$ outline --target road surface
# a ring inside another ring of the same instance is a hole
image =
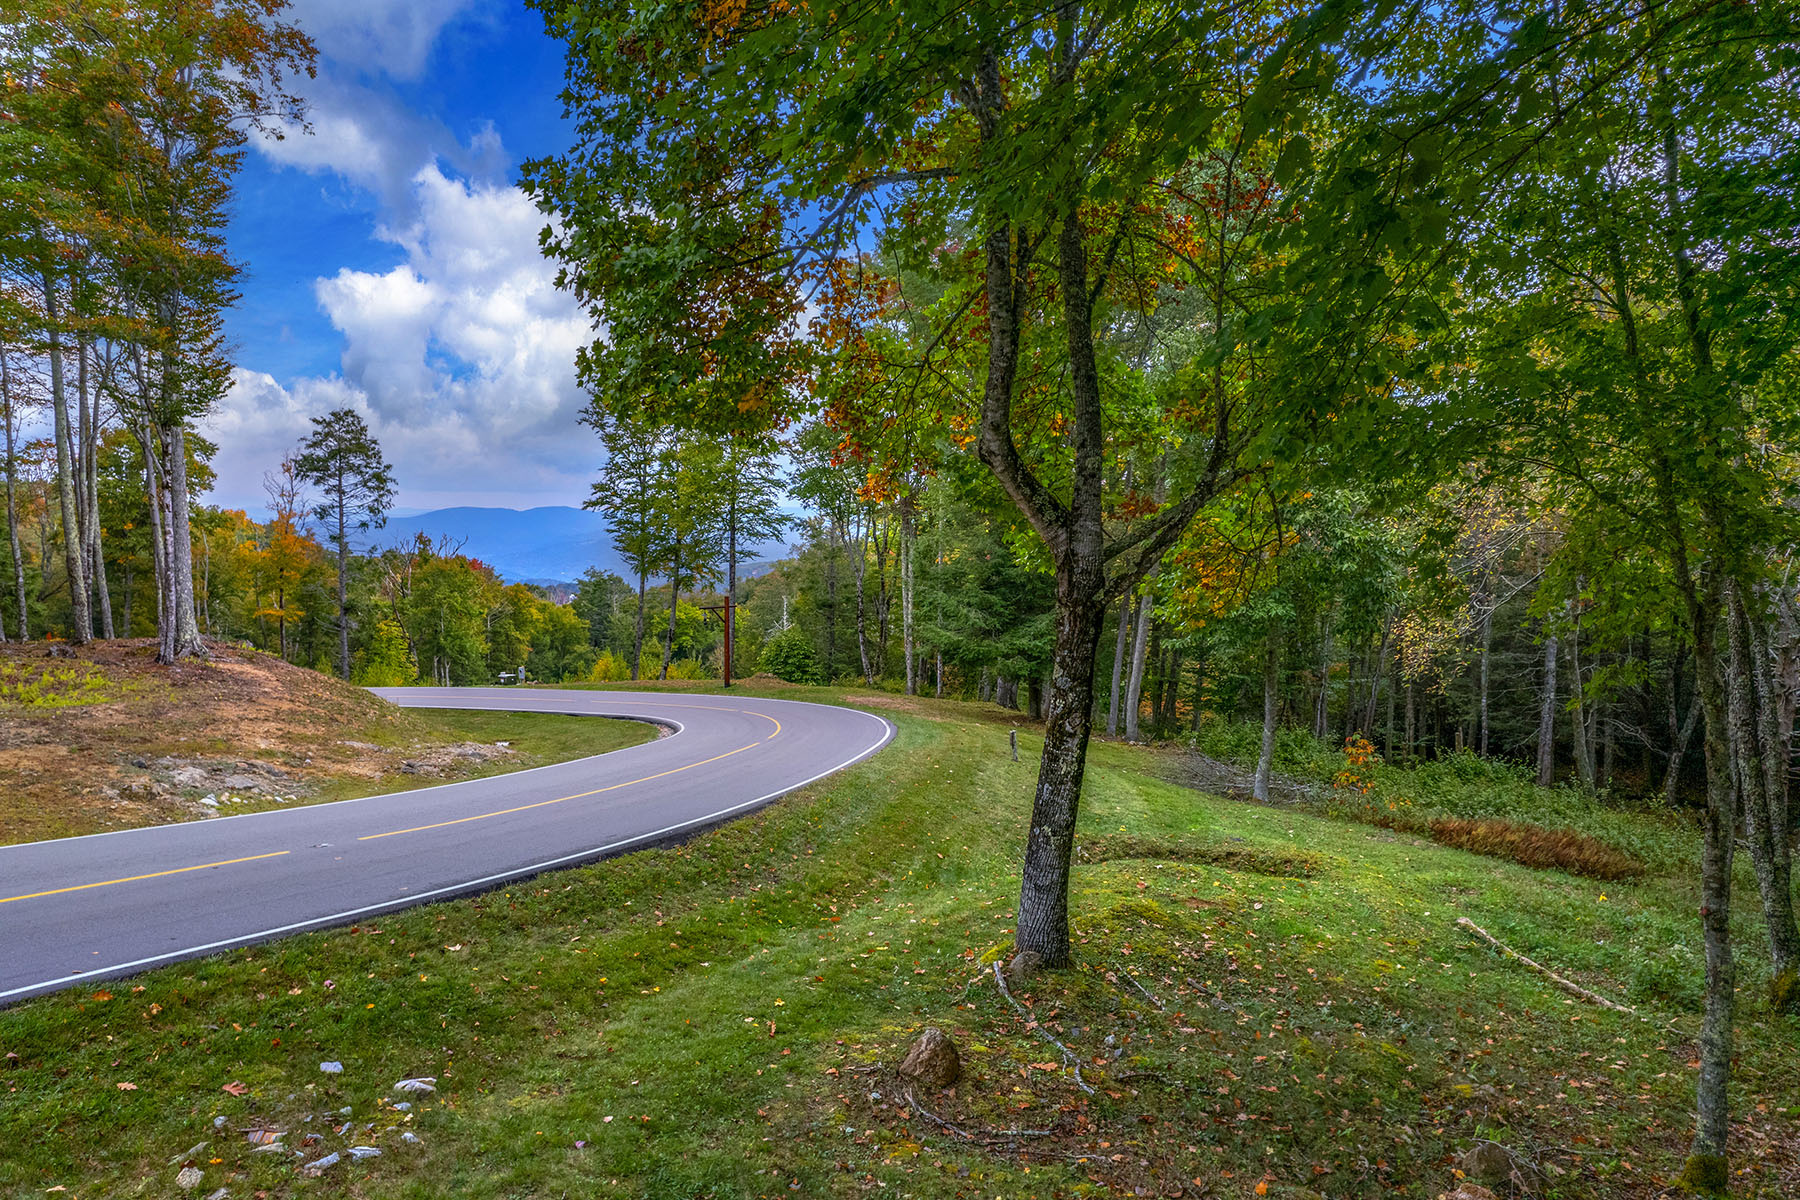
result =
[[[353,800],[0,848],[0,1004],[302,931],[341,924],[691,834],[748,811],[875,753],[891,739],[894,727],[880,717],[844,708],[741,696],[521,689],[402,688],[374,690],[402,706],[550,712],[643,719],[666,726],[672,735],[606,754],[499,776]]]

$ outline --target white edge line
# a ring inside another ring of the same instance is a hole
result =
[[[214,951],[255,943],[318,926],[329,925],[366,914],[415,906],[441,895],[465,893],[488,885],[533,876],[558,866],[599,857],[628,846],[658,838],[697,825],[703,825],[784,796],[868,758],[886,746],[897,735],[897,727],[887,719],[865,710],[844,708],[879,721],[885,729],[881,740],[846,760],[811,777],[762,796],[687,821],[539,863],[395,899],[221,940],[0,991],[0,1001],[42,989],[57,991],[81,980],[123,972],[164,962],[198,957]]]

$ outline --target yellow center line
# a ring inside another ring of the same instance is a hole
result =
[[[580,793],[502,810],[377,834],[358,837],[358,841],[376,840],[381,838],[451,826],[525,811],[587,797],[651,781],[716,761],[756,747],[763,743],[757,742],[702,760],[638,779]]]
[[[4,898],[0,898],[0,904],[143,880],[281,856],[291,852],[284,850],[236,859],[207,863],[110,880],[71,886]]]

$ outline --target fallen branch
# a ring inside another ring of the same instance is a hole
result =
[[[1048,1032],[1011,993],[1005,982],[998,960],[992,964],[994,977],[1000,992],[1015,1009],[1027,1022],[1027,1027],[1059,1049],[1068,1065],[1072,1068],[1077,1086],[1087,1094],[1095,1094],[1095,1090],[1083,1080],[1077,1055],[1059,1040]]]
[[[999,1130],[982,1130],[972,1133],[956,1126],[933,1112],[918,1100],[910,1086],[905,1093],[912,1109],[947,1131],[968,1140],[988,1142],[1003,1141],[1024,1137],[1044,1137],[1053,1135],[1054,1130],[1031,1130],[1021,1129]]]
[[[1471,931],[1505,956],[1544,976],[1569,994],[1593,1004],[1621,1013],[1635,1013],[1636,1010],[1586,989],[1507,946],[1467,918],[1459,916],[1455,924]]]
[[[1107,976],[1114,981],[1121,978],[1128,982],[1159,1011],[1166,1011],[1165,1005],[1154,995],[1147,990],[1138,980],[1116,964],[1113,964],[1114,970]]]

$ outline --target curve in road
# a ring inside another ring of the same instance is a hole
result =
[[[610,753],[482,779],[326,804],[0,847],[0,1004],[311,929],[328,927],[694,834],[870,757],[894,737],[890,722],[860,710],[758,697],[526,689],[402,688],[374,691],[401,706],[560,713],[644,720],[669,728],[673,735]]]

